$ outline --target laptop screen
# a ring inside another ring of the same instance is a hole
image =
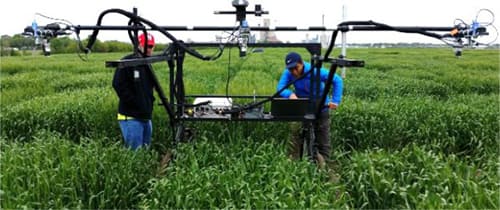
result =
[[[275,116],[276,117],[303,117],[307,112],[309,103],[309,99],[305,98],[294,99],[276,98],[271,101],[271,115]]]

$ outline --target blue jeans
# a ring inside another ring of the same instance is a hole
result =
[[[146,146],[150,145],[151,141],[152,133],[152,124],[151,120],[142,120],[132,119],[128,120],[118,120],[122,133],[126,146],[134,150],[138,149],[140,147]]]

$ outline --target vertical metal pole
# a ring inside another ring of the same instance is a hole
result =
[[[142,53],[139,50],[139,46],[140,44],[138,38],[139,37],[138,33],[138,29],[134,29],[133,32],[135,39],[133,42],[134,44],[134,55],[139,55]],[[135,7],[133,7],[133,12],[134,16],[137,16],[138,12],[138,9]],[[138,22],[136,21],[134,21],[133,26],[138,26]],[[144,52],[145,54],[145,51]]]
[[[346,58],[346,33],[348,32],[342,32],[341,37],[342,41],[342,45],[341,56],[342,58]],[[342,67],[341,70],[341,74],[342,78],[345,78],[346,76],[346,67]]]
[[[169,69],[169,87],[170,103],[170,107],[172,107],[172,116],[170,116],[170,123],[172,134],[172,142],[174,151],[178,142],[176,126],[177,122],[176,110],[177,110],[175,106],[176,102],[175,99],[175,81],[174,77],[175,73],[175,64],[174,60],[177,56],[177,52],[178,52],[176,44],[172,44],[172,45],[169,49],[168,53],[170,57],[167,61],[167,62]]]
[[[314,78],[315,80],[314,73],[314,69],[316,62],[315,58],[315,54],[312,54],[311,57],[311,66],[310,73],[309,94],[309,98],[310,104],[309,102],[308,109],[312,112],[316,111],[314,109],[314,107],[315,99],[313,89],[314,91],[314,82],[315,84]],[[302,73],[305,73],[305,65],[304,68],[304,72]]]
[[[342,47],[341,52],[341,56],[342,58],[346,58],[346,49],[347,45],[346,40],[346,36],[347,32],[345,31],[343,31],[341,35]],[[343,21],[346,21],[346,7],[344,4],[342,8],[343,8],[342,17]],[[342,67],[341,70],[341,77],[344,79],[346,76],[346,67]]]

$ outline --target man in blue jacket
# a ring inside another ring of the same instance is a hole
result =
[[[310,95],[310,79],[313,75],[309,73],[312,69],[311,63],[304,62],[299,54],[295,52],[290,52],[285,59],[286,68],[284,69],[278,84],[277,87],[278,91],[285,87],[289,82],[306,74],[304,78],[298,80],[293,83],[295,91],[290,89],[286,89],[280,93],[281,97],[292,99],[303,98],[308,98]],[[325,102],[325,106],[316,122],[315,127],[316,144],[319,152],[317,160],[320,164],[324,164],[324,161],[330,158],[331,147],[329,135],[330,124],[329,115],[329,109],[336,109],[339,105],[341,101],[343,92],[343,83],[342,78],[335,74],[332,83],[332,95],[328,96]],[[300,150],[303,146],[303,142],[300,137],[300,129],[296,124],[292,124],[292,140],[289,152],[290,157],[295,159],[299,158]],[[325,84],[328,78],[329,70],[321,67],[320,74],[320,78],[321,82],[320,87],[320,94],[323,94],[325,88]]]

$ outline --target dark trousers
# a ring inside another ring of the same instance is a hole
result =
[[[315,140],[315,144],[318,150],[319,154],[321,154],[325,160],[329,160],[331,151],[331,147],[329,135],[330,123],[329,117],[329,113],[327,110],[326,112],[322,112],[317,120],[314,124],[314,130],[316,138]],[[306,124],[304,123],[293,122],[290,126],[291,126],[292,138],[290,144],[289,153],[290,157],[296,159],[300,158],[300,152],[304,145],[304,140],[302,131]],[[303,151],[304,153],[307,151]]]

